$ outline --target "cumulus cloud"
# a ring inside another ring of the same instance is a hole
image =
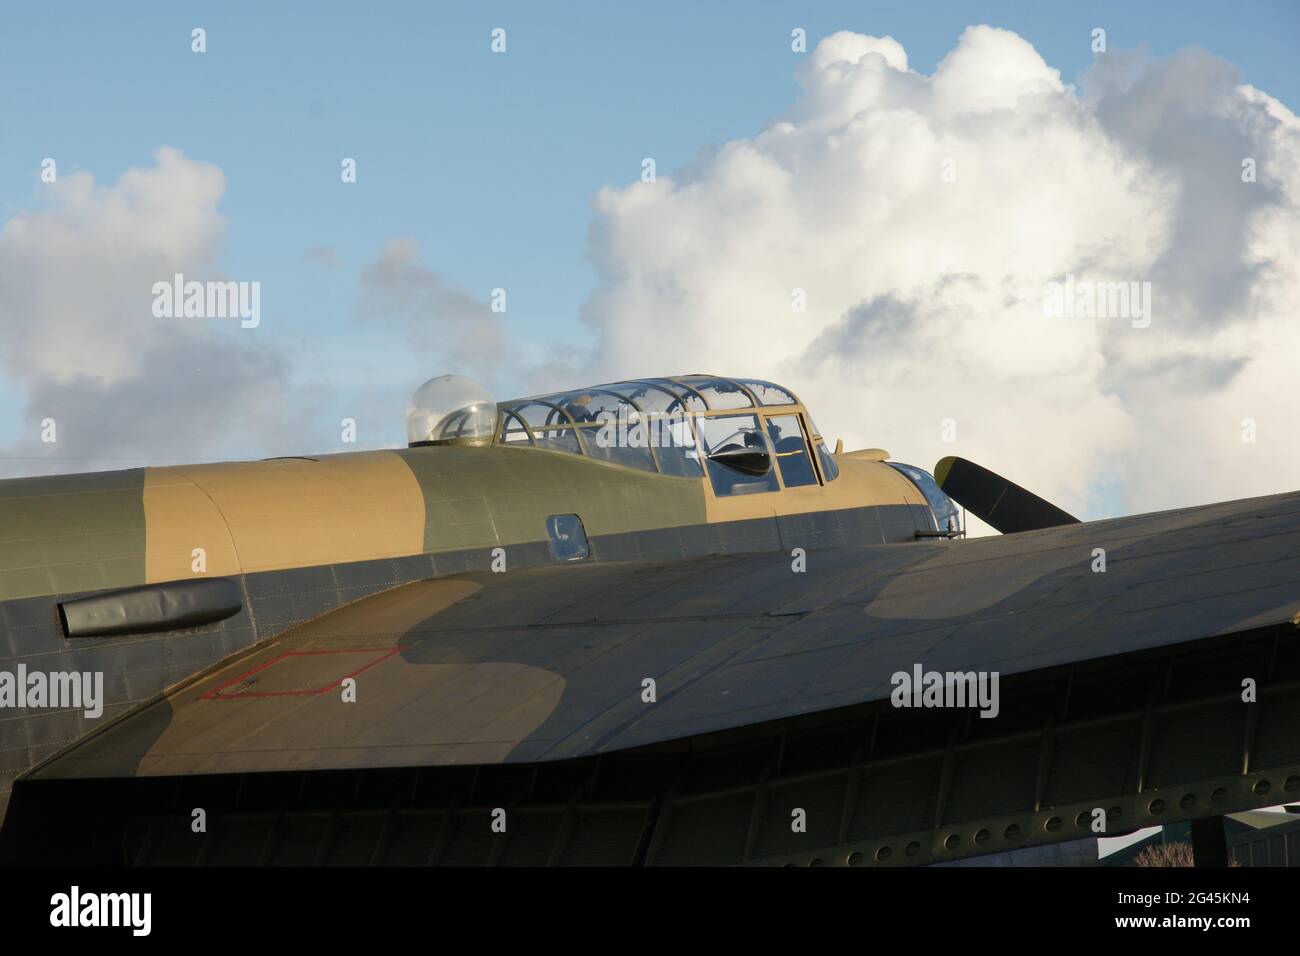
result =
[[[501,314],[493,311],[488,302],[475,297],[462,288],[441,277],[421,262],[419,242],[410,238],[387,239],[376,259],[361,270],[361,297],[356,312],[362,320],[405,335],[412,346],[429,358],[432,367],[443,367],[488,381],[515,359]]]
[[[1102,54],[1076,90],[1026,40],[1006,30],[970,27],[931,75],[916,73],[896,40],[840,33],[823,40],[797,70],[802,94],[793,108],[754,136],[720,145],[692,166],[656,181],[600,192],[589,247],[601,281],[583,310],[601,338],[590,374],[607,377],[693,370],[767,376],[800,390],[824,432],[853,446],[880,445],[925,467],[954,452],[983,462],[1081,514],[1145,510],[1300,487],[1300,445],[1292,440],[1300,399],[1288,368],[1300,350],[1293,306],[1300,289],[1300,122],[1282,103],[1243,83],[1237,69],[1200,50],[1187,50],[1161,62],[1121,53]],[[1079,283],[1151,282],[1152,322],[1144,329],[1125,319],[1047,317],[1044,288],[1069,276]],[[1243,418],[1256,421],[1257,441],[1242,442]],[[1242,161],[1254,160],[1258,181],[1242,182]],[[956,443],[941,441],[945,418],[956,424]]]
[[[154,165],[129,169],[113,185],[97,185],[89,173],[68,174],[51,186],[42,208],[13,215],[0,232],[0,358],[6,380],[24,392],[23,437],[0,452],[0,467],[7,475],[120,467],[141,462],[251,455],[305,440],[310,395],[290,387],[290,363],[261,330],[241,330],[237,319],[158,318],[153,313],[154,284],[179,274],[198,281],[219,277],[213,264],[225,234],[225,222],[217,208],[225,187],[222,171],[165,146],[157,151]],[[53,443],[42,441],[46,419],[54,420]]]

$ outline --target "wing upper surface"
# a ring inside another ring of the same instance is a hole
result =
[[[809,549],[802,573],[785,552],[726,555],[690,560],[575,564],[451,577],[408,584],[340,608],[215,668],[83,739],[29,774],[37,778],[184,774],[554,760],[605,752],[886,698],[892,674],[920,664],[929,671],[994,670],[1006,675],[1203,638],[1296,619],[1300,605],[1300,492],[969,541]],[[647,678],[655,682],[656,702],[643,699]],[[1105,571],[1096,571],[1097,548],[1105,553]]]

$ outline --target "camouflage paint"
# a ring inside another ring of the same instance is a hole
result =
[[[732,498],[715,498],[707,479],[673,477],[559,452],[503,447],[442,446],[300,458],[145,469],[0,481],[0,601],[37,596],[57,596],[202,576],[231,576],[546,542],[545,520],[550,514],[579,514],[591,539],[648,530],[900,504],[924,508],[924,501],[909,482],[881,463],[843,458],[840,478],[828,484]],[[205,566],[195,570],[199,549]]]
[[[251,462],[221,463],[0,481],[0,660],[48,670],[91,670],[105,673],[105,715],[95,722],[76,710],[0,711],[0,817],[16,776],[81,737],[230,655],[328,612],[399,584],[487,568],[495,548],[505,548],[511,569],[552,563],[545,526],[549,514],[580,514],[596,561],[653,558],[669,561],[709,553],[769,550],[792,546],[907,539],[928,520],[917,506],[866,507],[872,499],[856,500],[855,463],[843,462],[841,478],[830,485],[758,496],[772,503],[743,502],[728,515],[718,511],[707,480],[671,477],[559,452],[524,448],[440,446]],[[67,641],[58,622],[55,604],[67,598],[138,585],[213,576],[231,578],[243,592],[244,611],[203,629]],[[885,483],[879,500],[896,502],[913,491],[886,466],[872,463]]]

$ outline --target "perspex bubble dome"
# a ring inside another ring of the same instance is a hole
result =
[[[480,444],[489,443],[495,434],[497,419],[497,405],[491,393],[481,384],[469,378],[455,375],[444,375],[430,379],[415,391],[408,406],[406,422],[408,443],[412,445],[448,442]]]

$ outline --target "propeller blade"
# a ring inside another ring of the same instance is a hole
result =
[[[970,512],[1002,533],[1011,533],[1078,523],[1077,519],[1049,502],[990,470],[961,457],[945,457],[935,465],[934,475],[941,489]]]

